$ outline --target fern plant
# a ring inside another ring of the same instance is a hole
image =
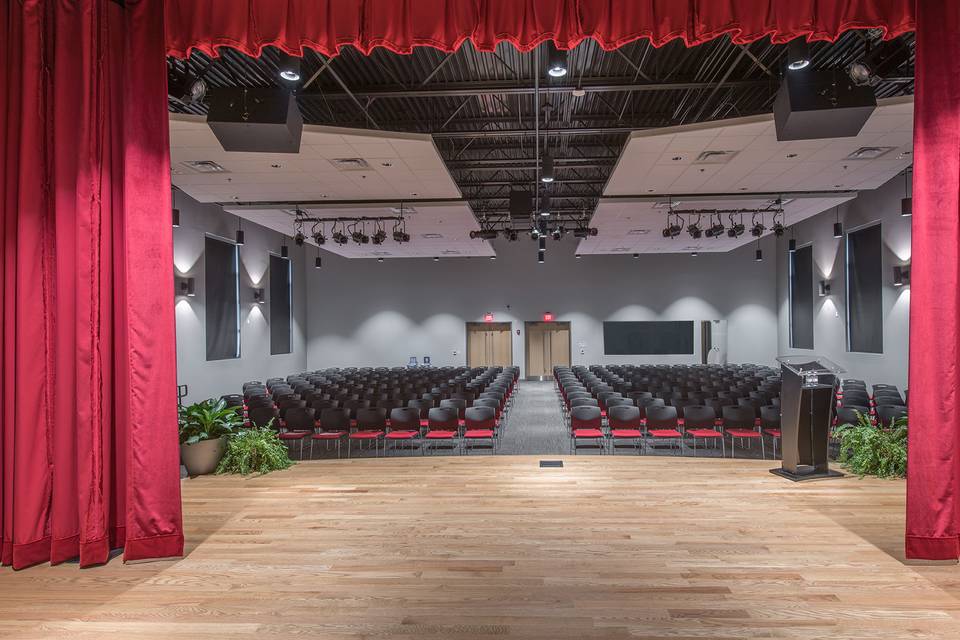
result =
[[[179,411],[179,438],[181,444],[193,444],[200,441],[217,439],[225,435],[229,435],[243,425],[243,419],[238,407],[228,407],[223,399],[211,399],[187,406],[180,406]]]
[[[247,475],[252,473],[263,474],[290,467],[293,463],[289,458],[286,446],[269,424],[262,428],[254,428],[243,430],[235,434],[228,440],[226,452],[219,464],[216,473],[221,474],[229,473]]]
[[[906,417],[895,419],[890,428],[878,428],[871,423],[869,416],[857,412],[857,424],[841,424],[834,433],[839,440],[839,450],[838,461],[860,476],[871,475],[883,478],[905,476],[907,460],[907,421]]]

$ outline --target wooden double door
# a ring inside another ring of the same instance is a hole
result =
[[[571,339],[569,322],[525,322],[526,346],[526,378],[544,379],[553,375],[553,366],[571,366]]]
[[[467,323],[467,366],[472,367],[509,366],[513,365],[512,348],[512,327],[510,323]]]

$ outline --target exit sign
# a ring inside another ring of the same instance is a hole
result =
[[[484,322],[490,323],[494,321],[494,315],[491,313],[485,313],[483,318]]]
[[[543,321],[546,322],[552,322],[554,319],[554,314],[551,312],[544,312],[543,315]]]

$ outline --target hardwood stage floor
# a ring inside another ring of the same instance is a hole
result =
[[[768,473],[771,461],[622,456],[564,457],[564,469],[540,469],[534,456],[421,457],[310,462],[262,478],[206,477],[183,482],[187,556],[180,560],[122,565],[118,558],[101,568],[81,570],[75,565],[43,566],[20,572],[0,571],[0,633],[3,637],[128,639],[285,638],[513,638],[706,639],[779,638],[960,639],[960,570],[954,565],[906,566],[901,561],[904,485],[901,481],[845,479],[795,485]]]

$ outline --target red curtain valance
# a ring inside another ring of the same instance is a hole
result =
[[[593,38],[607,51],[642,38],[649,38],[656,47],[680,38],[690,47],[729,33],[736,43],[747,43],[769,36],[776,42],[785,42],[802,35],[812,40],[835,40],[843,31],[856,28],[881,28],[889,38],[915,29],[914,0],[245,0],[166,0],[167,53],[184,58],[195,48],[214,56],[218,47],[231,47],[257,57],[265,46],[273,45],[295,54],[308,47],[328,56],[336,55],[342,47],[350,45],[367,54],[377,46],[399,53],[410,53],[414,46],[428,46],[452,52],[468,39],[481,51],[492,51],[500,41],[509,41],[525,52],[546,39],[554,39],[561,48],[570,48],[587,38]]]

